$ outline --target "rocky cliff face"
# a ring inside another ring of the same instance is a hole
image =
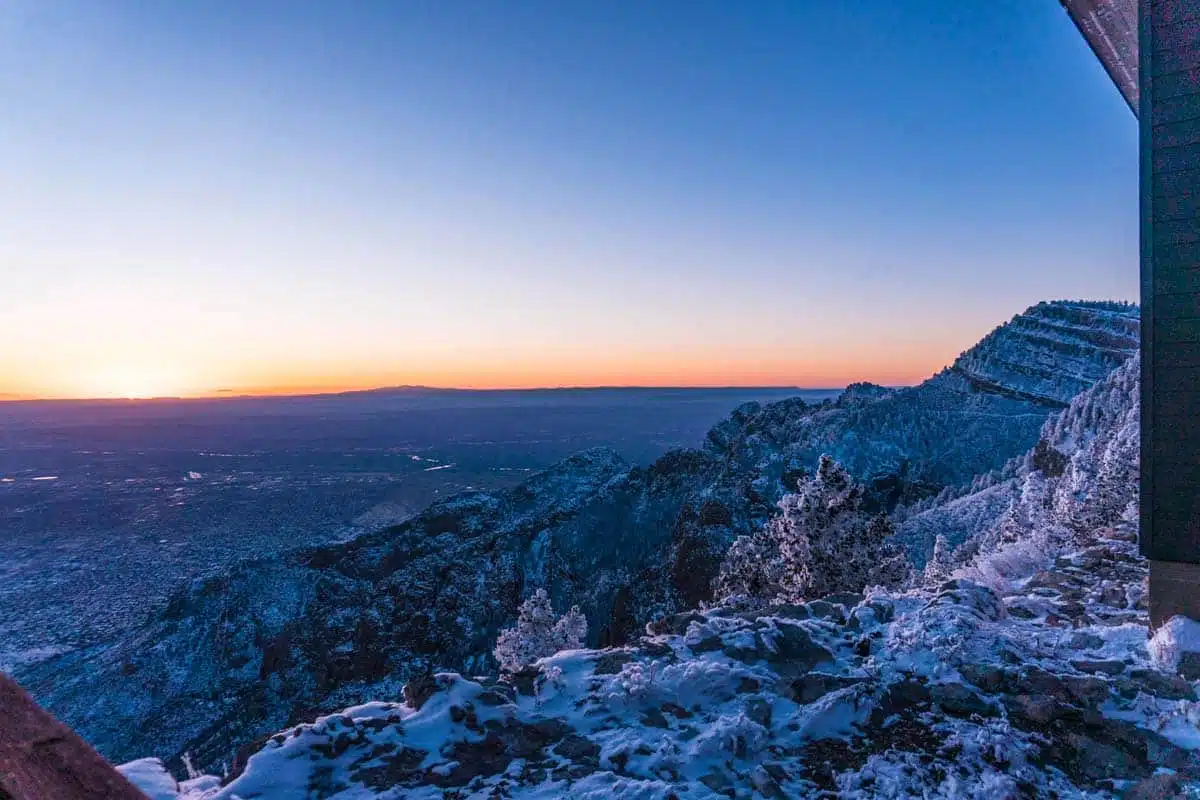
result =
[[[630,467],[609,451],[591,451],[575,456],[510,491],[468,494],[440,502],[403,525],[337,545],[248,563],[226,574],[181,588],[162,612],[127,639],[60,657],[26,669],[19,677],[39,699],[114,760],[146,755],[148,741],[165,758],[190,750],[198,762],[211,768],[232,757],[238,746],[293,722],[370,698],[397,697],[405,680],[435,668],[487,672],[495,633],[514,618],[518,602],[536,587],[547,587],[556,608],[579,603],[591,622],[594,644],[620,646],[638,635],[644,621],[703,603],[724,551],[735,537],[765,523],[780,496],[826,451],[874,485],[874,502],[886,508],[937,492],[1004,464],[1034,445],[1048,416],[1135,351],[1137,309],[1115,304],[1050,303],[1033,307],[965,353],[949,368],[916,387],[896,390],[857,384],[836,401],[810,406],[799,400],[741,407],[713,429],[703,450],[671,452],[648,467]]]

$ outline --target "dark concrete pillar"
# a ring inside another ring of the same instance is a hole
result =
[[[1195,0],[1141,0],[1139,11],[1139,117],[1141,144],[1142,442],[1141,451],[1141,548],[1151,562],[1151,618],[1155,625],[1178,613],[1200,619],[1200,3]]]

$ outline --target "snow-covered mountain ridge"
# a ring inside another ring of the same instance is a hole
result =
[[[1124,361],[1139,339],[1139,319],[1136,306],[1124,303],[1085,303],[1058,302],[1040,304],[1013,318],[1010,323],[994,331],[957,359],[949,370],[983,389],[1006,393],[1054,405],[1063,405]]]
[[[961,564],[1000,546],[1021,545],[1032,553],[1050,541],[1063,542],[1123,518],[1131,520],[1136,512],[1140,421],[1139,393],[1139,359],[1136,355],[1091,389],[1076,396],[1067,409],[1045,421],[1036,446],[991,475],[980,477],[968,491],[904,518],[895,535],[906,544],[914,563],[925,564],[939,535],[955,549],[953,564]]]
[[[907,591],[843,594],[795,605],[687,611],[658,619],[626,647],[563,652],[503,680],[442,673],[415,678],[390,702],[372,702],[278,732],[223,782],[201,778],[179,789],[153,760],[127,767],[161,789],[160,800],[327,798],[760,798],[1167,798],[1200,796],[1200,664],[1167,658],[1172,644],[1146,630],[1146,563],[1137,552],[1132,503],[1136,500],[1138,365],[1134,359],[1076,399],[1043,429],[1043,438],[1020,462],[1013,477],[977,492],[1005,495],[1009,506]]]
[[[607,450],[576,455],[510,491],[470,493],[439,502],[405,524],[340,544],[256,561],[180,589],[167,607],[128,638],[50,660],[23,670],[18,677],[40,700],[113,759],[125,760],[148,752],[170,758],[190,750],[199,765],[214,768],[256,739],[297,721],[372,698],[397,696],[406,680],[431,668],[487,672],[497,630],[511,622],[522,598],[544,586],[558,608],[580,604],[592,624],[593,644],[619,646],[636,638],[645,621],[707,602],[720,559],[733,539],[764,524],[781,496],[827,451],[874,484],[874,501],[883,507],[929,495],[1001,466],[1035,445],[1046,418],[1136,350],[1137,309],[1119,304],[1046,303],[1020,314],[922,385],[897,391],[857,384],[836,401],[813,406],[798,400],[742,407],[712,430],[704,449],[672,452],[647,467],[632,467]]]

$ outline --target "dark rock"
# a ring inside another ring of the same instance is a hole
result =
[[[1010,685],[1007,690],[1017,694],[1040,695],[1049,697],[1061,701],[1067,701],[1071,696],[1066,684],[1061,677],[1041,669],[1033,668],[1008,676]]]
[[[514,758],[503,737],[497,731],[490,731],[481,741],[457,741],[450,749],[450,757],[457,763],[451,771],[444,775],[430,770],[425,773],[425,781],[436,786],[448,787],[465,786],[477,777],[495,775],[505,771]]]
[[[1124,796],[1124,800],[1184,800],[1182,779],[1176,774],[1157,774],[1141,780],[1127,791]]]
[[[553,752],[572,761],[581,761],[587,759],[597,759],[600,753],[600,746],[589,739],[574,732],[565,734],[559,742],[553,747]]]
[[[846,620],[845,611],[842,606],[833,604],[824,600],[815,600],[806,604],[811,616],[815,618],[831,620],[839,624],[845,624]]]
[[[536,667],[527,667],[516,672],[507,674],[503,676],[503,680],[513,686],[520,695],[532,697],[537,695],[537,682],[541,674],[540,669]]]
[[[890,600],[882,598],[876,598],[866,603],[864,607],[874,611],[876,619],[881,624],[890,622],[894,619],[895,613],[895,608],[894,603]]]
[[[642,724],[647,726],[665,729],[670,727],[665,717],[660,710],[652,708],[643,713],[642,720]]]
[[[1122,661],[1116,660],[1074,660],[1069,663],[1076,669],[1082,672],[1097,673],[1101,673],[1109,675],[1116,675],[1124,671],[1126,666]]]
[[[739,679],[739,683],[736,691],[739,693],[753,693],[758,692],[761,688],[760,682],[756,679],[744,676]]]
[[[780,692],[798,704],[808,704],[831,692],[864,682],[865,678],[832,675],[819,672],[810,672],[802,677],[792,680],[788,686]]]
[[[498,685],[489,688],[480,693],[475,699],[478,703],[488,706],[499,706],[514,703],[515,699],[512,688],[506,686]]]
[[[809,608],[805,605],[791,604],[781,604],[779,605],[773,605],[764,610],[762,616],[769,616],[800,620],[809,619],[812,615]]]
[[[888,686],[871,715],[871,725],[880,726],[889,717],[899,714],[912,714],[921,709],[928,707],[931,700],[930,690],[922,683],[914,679],[904,679]]]
[[[594,674],[601,675],[607,675],[619,673],[624,665],[629,663],[635,660],[634,656],[627,652],[618,651],[614,652],[605,652],[594,660]]]
[[[972,715],[989,716],[995,716],[996,710],[993,705],[963,684],[957,683],[948,683],[931,686],[930,691],[933,702],[952,715],[967,717]]]
[[[689,646],[692,651],[697,654],[721,650],[724,646],[719,636],[710,636],[697,643]]]
[[[1065,772],[1077,781],[1085,785],[1094,784],[1103,779],[1138,777],[1150,771],[1146,763],[1121,747],[1078,733],[1067,733],[1065,737],[1066,752],[1061,763]]]
[[[772,706],[766,699],[760,698],[751,698],[746,705],[746,713],[748,718],[765,728],[770,729],[772,718]]]
[[[765,767],[760,765],[753,770],[750,776],[750,780],[756,791],[761,797],[783,800],[786,796],[778,782]]]
[[[1106,604],[1115,608],[1122,609],[1128,607],[1128,597],[1126,589],[1124,585],[1112,585],[1104,588],[1100,596],[1101,601]]]
[[[719,572],[725,551],[721,545],[722,537],[711,535],[689,507],[685,507],[680,513],[673,532],[673,557],[670,562],[670,578],[672,587],[684,607],[694,607],[712,600],[712,585]]]
[[[966,680],[988,693],[997,693],[1006,685],[1007,673],[1002,668],[989,664],[976,665],[972,664],[964,664],[959,667],[959,671]]]
[[[351,779],[362,784],[369,789],[379,791],[408,784],[419,778],[421,774],[420,766],[428,754],[425,751],[411,748],[400,748],[390,752],[384,750],[376,754],[374,758],[378,763],[355,770],[352,768],[350,775]]]
[[[1181,676],[1188,681],[1200,681],[1200,653],[1194,652],[1183,652],[1180,657],[1178,669]]]
[[[1084,604],[1075,600],[1060,603],[1057,608],[1058,613],[1066,617],[1074,623],[1078,625],[1086,625],[1091,623],[1087,608]]]
[[[505,727],[508,750],[516,757],[528,758],[538,754],[545,746],[558,741],[572,731],[570,727],[564,720],[553,718],[546,718],[531,724],[511,720]]]
[[[854,652],[855,654],[864,658],[869,656],[871,653],[871,639],[868,637],[861,637],[856,643],[854,647]]]
[[[674,657],[674,652],[670,646],[664,643],[647,640],[643,640],[640,645],[641,652],[652,658]]]
[[[729,779],[722,773],[713,771],[703,776],[699,779],[709,790],[730,797],[734,797],[736,793]]]
[[[865,598],[860,594],[844,592],[827,595],[821,599],[827,602],[840,605],[849,610],[862,603]]]
[[[775,650],[764,654],[766,659],[773,669],[782,676],[798,675],[809,671],[818,665],[833,662],[833,655],[829,650],[814,642],[806,629],[800,625],[788,624],[778,624],[780,634],[774,640]]]
[[[678,719],[684,719],[692,717],[692,712],[674,703],[666,702],[661,705],[661,709],[665,712],[673,715]]]
[[[1136,693],[1137,689],[1166,700],[1187,700],[1195,702],[1197,698],[1194,689],[1188,681],[1180,676],[1147,669],[1135,669],[1127,673]]]
[[[613,597],[612,606],[608,622],[601,627],[597,640],[597,645],[602,648],[623,646],[635,637],[638,625],[633,606],[634,602],[632,590],[629,586],[621,586],[616,591]]]
[[[1086,708],[1096,708],[1109,697],[1111,689],[1110,684],[1103,679],[1095,677],[1065,676],[1061,679],[1071,699],[1077,704]]]
[[[1071,714],[1072,710],[1070,706],[1052,697],[1022,694],[1003,697],[1003,703],[1011,720],[1020,727],[1029,730],[1035,730],[1039,728]]]
[[[730,658],[748,664],[752,664],[764,658],[767,654],[758,636],[755,636],[755,646],[751,647],[746,647],[739,645],[727,645],[722,648],[722,652]]]
[[[1025,587],[1026,591],[1031,591],[1035,589],[1051,589],[1058,591],[1062,587],[1071,583],[1074,578],[1070,575],[1062,572],[1042,570],[1037,572],[1026,582]]]
[[[687,612],[663,617],[646,624],[647,632],[652,635],[685,635],[688,627],[692,622],[701,623],[705,621],[704,616],[695,612]]]
[[[438,691],[440,687],[432,674],[424,674],[406,683],[403,688],[402,693],[406,704],[415,710],[419,710],[430,697]]]
[[[950,606],[961,608],[970,612],[981,620],[988,621],[996,621],[1005,617],[1005,607],[998,595],[989,588],[965,579],[955,579],[944,583],[940,586],[938,592],[928,604],[927,608]]]
[[[1103,647],[1105,640],[1101,637],[1091,633],[1083,632],[1072,634],[1068,642],[1068,647],[1074,650],[1088,650],[1097,649]]]

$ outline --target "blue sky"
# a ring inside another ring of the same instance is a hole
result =
[[[1038,300],[1060,297],[1135,299],[1137,283],[1137,136],[1135,120],[1055,0],[822,2],[238,2],[0,1],[0,337],[0,394],[43,396],[342,388],[404,383],[476,386],[623,384],[843,384],[849,381],[912,382],[942,366],[993,326]]]

